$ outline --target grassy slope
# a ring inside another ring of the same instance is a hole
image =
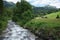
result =
[[[48,28],[47,27],[49,28],[54,27],[59,27],[60,25],[60,18],[58,19],[56,19],[57,14],[60,16],[60,12],[56,12],[56,13],[54,13],[46,15],[44,15],[48,17],[47,18],[35,17],[37,18],[33,19],[29,22],[25,24],[25,27],[29,27],[27,28],[31,29],[29,28],[36,29],[34,28],[39,29],[42,27]]]
[[[48,17],[47,18],[35,17],[37,18],[33,19],[29,22],[25,24],[26,29],[27,28],[36,35],[40,38],[42,38],[44,40],[48,39],[49,40],[49,38],[52,40],[60,40],[60,18],[58,19],[56,19],[57,14],[59,14],[60,17],[60,12],[55,12],[57,13],[54,13],[46,15],[44,15]],[[48,37],[51,36],[53,38]],[[39,40],[40,40],[40,39],[39,38]]]
[[[57,13],[48,14],[50,15],[44,15],[46,16],[50,19],[55,19],[58,14],[60,17],[60,12],[55,12]]]

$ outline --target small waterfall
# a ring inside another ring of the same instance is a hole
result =
[[[3,35],[4,39],[2,40],[35,40],[35,35],[34,35],[28,31],[28,30],[23,28],[18,25],[17,25],[13,22],[11,20],[9,21],[8,22],[8,26],[6,30],[5,30]]]

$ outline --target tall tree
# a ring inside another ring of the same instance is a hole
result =
[[[2,31],[2,21],[1,20],[2,20],[3,8],[3,1],[1,0],[0,1],[0,35]]]
[[[3,4],[3,0],[0,0],[0,34],[2,34],[2,31],[6,28],[7,24],[7,20],[5,15],[4,17],[4,9]]]
[[[24,24],[27,20],[29,20],[29,18],[31,19],[32,17],[31,16],[33,16],[31,15],[32,14],[32,7],[29,2],[25,1],[25,0],[21,0],[21,2],[18,2],[16,3],[16,7],[14,8],[14,15],[12,19],[13,19],[13,21],[22,21]],[[27,15],[26,17],[25,15]],[[30,17],[29,17],[30,14]],[[29,17],[29,18],[28,18]],[[31,18],[30,17],[31,17]],[[24,21],[24,22],[23,21]]]
[[[24,0],[21,0],[21,2],[17,2],[16,5],[16,7],[14,9],[14,16],[16,16],[18,18],[23,18],[21,16],[24,12],[29,10],[32,11],[32,6],[30,5],[31,4]]]
[[[3,0],[0,0],[0,17],[2,15],[3,9]]]
[[[24,0],[21,0],[21,4],[20,8],[21,6],[21,11],[24,11],[20,13],[23,13],[25,11],[32,10],[32,6],[30,5],[31,4]]]
[[[25,12],[25,11],[32,10],[32,6],[30,5],[31,4],[24,0],[21,0],[21,2],[17,2],[16,4],[16,8],[14,9],[15,11],[15,13],[17,13],[21,14]]]

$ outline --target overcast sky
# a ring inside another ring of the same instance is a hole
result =
[[[33,5],[39,7],[39,6],[43,6],[47,5],[56,6],[58,8],[60,8],[60,0],[25,0],[27,1]],[[6,0],[10,2],[11,2],[11,1],[15,3],[18,1],[21,1],[19,0]]]

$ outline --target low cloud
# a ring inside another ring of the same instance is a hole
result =
[[[55,7],[60,8],[60,0],[25,0],[27,1],[31,4],[38,7],[41,6],[49,5],[53,6],[57,6]],[[11,1],[15,3],[18,1],[21,1],[19,0],[6,0],[10,2],[11,2]]]
[[[37,6],[43,6],[47,5],[56,6],[58,8],[60,8],[60,0],[25,0],[31,3],[32,5]]]
[[[16,2],[20,0],[7,0],[5,1],[17,3]]]

